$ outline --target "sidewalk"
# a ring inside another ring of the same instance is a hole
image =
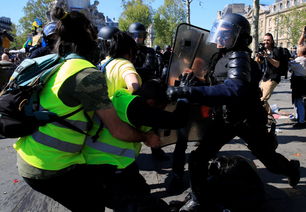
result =
[[[277,128],[279,144],[277,151],[281,153],[289,159],[298,159],[301,163],[301,179],[300,183],[296,189],[292,189],[287,183],[287,179],[281,176],[270,173],[266,169],[259,161],[254,158],[241,140],[235,139],[230,143],[223,147],[220,154],[242,155],[247,157],[253,159],[258,168],[259,173],[266,185],[268,201],[265,207],[265,212],[306,212],[306,129],[298,130],[292,128],[292,123],[289,119],[288,114],[293,113],[294,109],[291,103],[291,94],[290,85],[288,80],[283,80],[276,89],[270,100],[270,104],[276,104],[280,109],[280,115],[277,120]],[[69,211],[49,198],[34,191],[25,184],[17,172],[16,163],[16,154],[12,146],[15,140],[11,139],[0,140],[0,212],[65,212]],[[138,161],[142,174],[150,185],[152,193],[168,202],[172,200],[183,200],[187,194],[187,190],[178,196],[169,196],[165,191],[165,180],[168,174],[171,170],[171,160],[174,144],[163,148],[167,153],[170,159],[166,161],[156,161],[152,159],[150,148],[144,147]],[[187,151],[187,156],[195,147],[195,143],[190,142]]]

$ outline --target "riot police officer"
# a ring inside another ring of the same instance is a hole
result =
[[[108,56],[108,52],[111,40],[114,34],[120,30],[116,27],[112,26],[105,26],[101,28],[98,33],[98,44],[100,51],[100,58],[101,62],[103,60]]]
[[[156,74],[157,77],[160,78],[161,78],[164,66],[163,55],[161,52],[161,47],[159,45],[155,45],[154,47],[155,53],[157,59],[158,67]]]
[[[154,49],[145,46],[145,41],[147,34],[145,26],[141,23],[137,22],[130,24],[128,31],[131,37],[133,37],[137,45],[137,49],[133,64],[134,64],[135,68],[137,72],[140,76],[142,80],[142,82],[145,82],[152,79],[160,79],[159,74],[158,60],[155,53]],[[162,159],[167,159],[167,156],[161,148],[152,148],[152,154],[154,158],[164,160]]]
[[[129,34],[133,37],[137,44],[137,50],[135,58],[133,63],[139,75],[140,75],[143,82],[154,78],[158,78],[157,74],[158,72],[158,64],[154,49],[145,46],[145,41],[147,34],[145,26],[141,23],[135,22],[130,25],[128,30]]]
[[[189,164],[190,183],[192,192],[191,197],[179,211],[196,211],[198,210],[217,211],[214,204],[210,204],[216,200],[209,199],[209,193],[206,194],[208,182],[207,178],[208,174],[208,166],[209,160],[213,158],[223,146],[236,136],[242,138],[248,145],[248,147],[252,152],[267,168],[270,172],[287,176],[289,184],[293,187],[297,185],[300,179],[300,165],[299,161],[295,160],[290,161],[280,154],[275,151],[277,147],[277,142],[275,134],[269,132],[266,126],[267,120],[267,114],[262,105],[260,98],[259,82],[261,78],[261,73],[256,63],[250,57],[251,52],[247,47],[251,43],[250,28],[250,24],[243,16],[236,14],[228,14],[214,24],[209,37],[209,41],[215,43],[219,51],[212,61],[211,66],[212,74],[215,80],[215,85],[195,87],[190,86],[178,87],[169,87],[167,91],[169,97],[173,99],[182,98],[187,98],[191,103],[195,102],[204,105],[212,106],[215,112],[211,121],[208,125],[209,129],[204,135],[197,149],[191,153]]]

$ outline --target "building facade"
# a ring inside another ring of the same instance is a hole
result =
[[[265,33],[271,33],[273,36],[277,46],[281,46],[283,47],[290,48],[295,45],[290,38],[288,32],[287,34],[288,29],[285,29],[283,25],[281,24],[281,20],[282,16],[288,16],[293,9],[297,9],[302,11],[302,12],[306,13],[306,0],[276,0],[275,3],[269,6],[263,5],[260,6],[259,17],[258,27],[259,37],[259,42],[261,42],[263,38]],[[250,21],[248,22],[252,23],[252,16],[253,8],[244,16]]]
[[[290,39],[286,29],[281,24],[280,18],[287,15],[294,9],[300,10],[304,13],[306,13],[306,0],[276,0],[272,5],[265,5],[261,4],[259,11],[258,34],[259,42],[262,42],[264,35],[269,32],[273,35],[275,41],[277,46],[281,46],[283,47],[290,48],[296,45],[292,43],[292,40]],[[253,21],[253,8],[250,6],[246,6],[243,4],[230,4],[232,5],[227,5],[221,13],[223,15],[227,13],[233,12],[238,13],[245,16],[252,25]],[[244,11],[241,9],[244,8]]]

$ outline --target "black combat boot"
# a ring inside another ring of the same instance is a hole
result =
[[[295,187],[296,187],[300,180],[300,162],[297,160],[290,160],[290,172],[288,178],[288,182],[290,186],[294,188]]]
[[[176,175],[175,173],[172,173],[172,175],[170,179],[169,183],[166,189],[167,193],[171,194],[172,195],[177,194],[175,195],[180,194],[185,190],[186,184],[183,176]]]

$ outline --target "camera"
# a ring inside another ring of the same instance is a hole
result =
[[[259,43],[258,48],[258,54],[262,54],[263,56],[265,49],[266,51],[265,44],[264,43]]]

